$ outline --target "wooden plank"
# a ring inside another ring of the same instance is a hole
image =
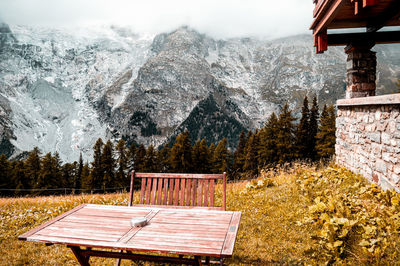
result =
[[[162,188],[163,183],[163,179],[161,178],[159,178],[158,181],[158,188],[157,197],[156,201],[158,205],[161,205],[162,201],[162,192],[163,186]]]
[[[168,205],[172,205],[173,203],[173,195],[174,183],[174,179],[169,179],[169,185],[168,200]]]
[[[126,245],[131,249],[142,251],[149,251],[169,253],[179,254],[198,255],[207,255],[215,257],[219,257],[220,255],[221,248],[210,248],[205,246],[203,247],[193,247],[187,246],[183,244],[182,245],[178,245],[171,243],[166,243],[166,244],[155,241],[150,241],[152,240],[146,241],[142,240],[137,242],[135,237]]]
[[[186,179],[186,206],[190,206],[191,204],[191,179]]]
[[[131,215],[140,216],[145,216],[150,211],[146,210],[137,210],[133,212],[110,211],[95,209],[88,209],[84,208],[79,211],[73,214],[75,216],[92,216],[101,218],[102,217],[124,218],[130,218],[133,216]]]
[[[373,6],[378,4],[378,0],[363,0],[363,8],[370,6]]]
[[[230,223],[228,232],[223,246],[221,251],[221,255],[224,257],[231,257],[233,253],[234,246],[240,222],[241,214],[240,212],[235,212],[232,217],[231,223]]]
[[[131,206],[132,205],[133,197],[134,185],[135,171],[132,171],[131,174],[130,186],[130,190],[129,199],[128,206]]]
[[[157,182],[158,180],[157,179],[153,179],[152,182],[153,182],[152,186],[151,199],[151,204],[154,205],[156,201],[155,202],[156,197],[157,187],[158,182]]]
[[[223,186],[222,197],[223,195],[222,204],[222,210],[224,210],[225,212],[226,208],[226,184],[227,180],[226,173],[225,171],[223,174]]]
[[[199,206],[203,206],[203,180],[198,180],[198,189],[197,204]]]
[[[177,238],[166,238],[154,236],[155,237],[139,236],[137,235],[131,240],[136,242],[136,243],[152,245],[153,244],[160,244],[164,246],[183,246],[191,248],[208,248],[218,250],[216,249],[221,249],[221,247],[223,243],[223,241],[217,242],[206,240],[185,239]]]
[[[146,204],[150,204],[151,192],[152,180],[151,178],[147,178],[146,189],[145,202]]]
[[[211,207],[215,206],[215,201],[214,203],[215,195],[215,183],[214,179],[211,179],[210,182],[210,205]]]
[[[197,186],[198,180],[195,179],[192,181],[193,185],[193,190],[192,197],[191,206],[197,206],[196,202],[197,200]]]
[[[140,204],[143,204],[145,201],[146,184],[147,179],[146,178],[142,178],[141,181],[141,186],[140,197],[140,201],[139,199]],[[132,183],[131,186],[132,188]]]
[[[376,32],[385,26],[389,26],[390,22],[390,21],[395,20],[399,21],[398,19],[400,16],[400,1],[392,1],[392,3],[382,12],[380,12],[378,16],[370,19],[369,20],[367,24],[367,32]]]
[[[100,225],[95,225],[88,223],[82,223],[66,222],[58,221],[57,223],[53,224],[46,228],[55,229],[59,229],[61,230],[65,228],[71,228],[79,230],[93,230],[100,231],[115,232],[126,233],[132,227],[128,226],[108,225],[104,226]]]
[[[202,205],[206,207],[208,206],[209,192],[209,184],[208,180],[204,180],[204,205]]]
[[[345,1],[341,0],[333,0],[333,3],[328,7],[326,12],[323,15],[319,16],[314,20],[312,26],[311,24],[311,29],[313,29],[313,33],[316,34],[320,33],[323,30],[328,28],[329,22],[330,24],[333,20],[335,16],[339,11],[341,7],[345,4]]]
[[[204,231],[199,231],[189,232],[182,230],[181,232],[171,231],[166,232],[164,231],[148,231],[142,230],[135,235],[140,236],[154,237],[169,238],[191,239],[196,240],[205,240],[209,241],[222,242],[221,247],[225,239],[226,233],[227,232],[216,232],[209,234],[208,232],[205,236]]]
[[[85,239],[96,240],[105,241],[109,241],[113,242],[118,241],[122,234],[103,233],[93,232],[87,232],[76,230],[72,230],[74,229],[68,230],[69,229],[61,230],[45,229],[35,234],[35,236],[39,236],[62,237],[74,238]]]
[[[327,42],[329,46],[342,46],[347,45],[352,42],[355,42],[369,44],[369,43],[376,44],[400,43],[400,31],[383,31],[385,32],[363,33],[353,33],[331,34],[327,34]],[[364,98],[369,98],[368,96]]]
[[[176,257],[164,256],[159,256],[140,254],[134,254],[130,252],[126,253],[116,252],[111,251],[89,250],[81,250],[79,255],[83,255],[89,257],[96,257],[113,258],[126,259],[136,261],[148,261],[157,262],[162,264],[169,263],[181,265],[197,265],[201,265],[195,259],[187,258]]]
[[[164,183],[163,188],[163,205],[167,205],[168,203],[167,198],[168,200],[168,183],[169,185],[168,179],[163,179]]]
[[[141,230],[146,233],[156,234],[167,233],[172,235],[176,234],[180,234],[197,235],[204,236],[204,232],[207,232],[207,235],[211,237],[221,238],[225,239],[228,227],[224,228],[216,228],[211,226],[205,225],[198,225],[194,226],[190,224],[181,224],[178,226],[174,226],[172,230],[170,224],[152,223],[154,224],[148,225]]]
[[[118,240],[118,242],[123,243],[127,243],[131,238],[135,236],[135,234],[144,228],[145,227],[132,227],[130,231],[128,232]],[[158,212],[159,211],[151,211],[146,217],[149,223],[151,223],[150,222]]]
[[[192,206],[183,206],[165,205],[154,205],[140,204],[136,204],[131,207],[138,208],[144,207],[149,208],[147,207],[152,208],[169,209],[188,210],[210,211],[221,211],[222,209],[222,207],[210,207]]]
[[[181,180],[180,189],[180,205],[183,206],[185,205],[185,189],[186,191],[185,183],[185,179],[181,179],[180,182]]]
[[[135,173],[135,177],[144,178],[142,177],[151,178],[173,178],[173,179],[178,178],[182,178],[189,179],[187,178],[194,179],[222,179],[224,175],[220,174],[190,174],[172,173]]]
[[[19,240],[27,240],[27,238],[38,232],[44,228],[54,223],[83,208],[87,205],[86,204],[82,204],[78,206],[69,211],[65,212],[65,213],[58,216],[48,221],[37,227],[36,227],[29,231],[19,236],[18,237]]]
[[[180,179],[178,178],[175,179],[174,195],[174,203],[172,204],[177,205],[178,205],[179,201],[179,183]]]

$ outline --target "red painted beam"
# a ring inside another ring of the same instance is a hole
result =
[[[370,6],[373,6],[378,4],[379,0],[363,0],[363,8]]]

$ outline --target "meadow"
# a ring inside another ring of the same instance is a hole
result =
[[[400,195],[392,191],[383,191],[374,185],[370,184],[362,177],[332,164],[327,166],[305,165],[299,163],[263,170],[257,179],[227,184],[227,209],[243,212],[233,257],[224,261],[229,265],[306,264],[393,264],[400,262]],[[112,194],[77,195],[28,198],[0,198],[0,265],[78,265],[71,251],[63,245],[46,246],[42,244],[16,240],[18,235],[82,203],[121,205],[128,205],[128,193]],[[113,265],[116,260],[97,258],[92,258],[90,262],[95,265]],[[144,265],[140,262],[136,263],[124,260],[121,265]],[[217,204],[221,199],[221,187],[217,186]],[[138,202],[138,193],[135,193],[134,203]]]

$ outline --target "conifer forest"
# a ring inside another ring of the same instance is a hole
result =
[[[299,160],[304,161],[313,161],[330,158],[334,154],[335,146],[335,109],[333,105],[326,106],[320,111],[315,96],[311,104],[305,96],[300,119],[296,119],[288,105],[284,106],[279,114],[272,113],[261,129],[255,131],[241,132],[238,144],[234,151],[229,150],[227,140],[223,139],[216,144],[212,143],[207,143],[205,139],[192,140],[188,131],[181,132],[173,142],[167,144],[158,149],[151,145],[147,147],[134,143],[128,147],[122,138],[115,146],[110,140],[106,142],[99,138],[93,147],[93,158],[91,162],[84,162],[81,155],[78,161],[71,163],[63,163],[57,153],[42,154],[38,148],[34,148],[28,155],[25,160],[8,160],[5,155],[0,155],[0,196],[7,196],[71,194],[88,193],[99,193],[121,191],[128,189],[131,169],[140,172],[199,173],[219,173],[226,172],[230,180],[249,179],[257,176],[262,168]]]

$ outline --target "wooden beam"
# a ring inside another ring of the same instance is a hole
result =
[[[345,1],[343,0],[335,0],[331,2],[331,3],[324,14],[321,17],[319,16],[316,18],[311,26],[311,30],[312,28],[313,30],[314,35],[318,34],[323,31],[327,29],[329,24],[333,20],[335,16],[343,5],[344,5]]]
[[[363,0],[363,8],[370,6],[372,6],[377,5],[379,1],[377,0]]]
[[[396,0],[398,1],[393,1],[391,5],[383,12],[377,17],[371,19],[367,24],[367,32],[376,32],[386,25],[392,20],[397,18],[398,20],[400,17],[400,1]]]
[[[333,34],[327,34],[327,42],[328,46],[342,46],[347,45],[354,42],[365,43],[387,44],[390,43],[400,43],[400,31],[389,31],[385,32],[363,33],[355,33]]]

